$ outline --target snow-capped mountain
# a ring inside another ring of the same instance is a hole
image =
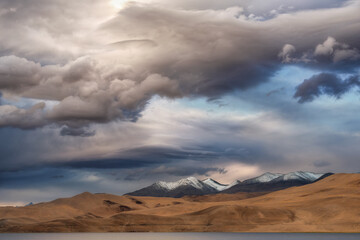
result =
[[[273,173],[267,172],[257,177],[246,180],[242,183],[249,183],[247,184],[257,183],[261,183],[268,182],[272,181],[272,180],[284,175],[284,174],[277,173]]]
[[[323,174],[319,174],[310,172],[296,171],[298,172],[293,172],[285,174],[275,173],[277,174],[271,173],[266,173],[258,177],[246,180],[239,184],[235,185],[230,188],[224,190],[223,193],[249,192],[270,192],[279,190],[284,189],[289,187],[300,186],[311,183],[315,181],[325,175]],[[331,173],[328,173],[327,176],[331,175]]]
[[[295,181],[293,180],[300,181],[309,181],[311,182],[316,180],[325,174],[312,173],[312,172],[297,171],[289,173],[285,174],[277,173],[272,173],[268,172],[261,175],[257,177],[246,180],[242,183],[250,184],[257,183],[264,183],[274,181],[274,182],[285,181]]]
[[[141,189],[134,192],[129,193],[126,195],[143,196],[168,197],[181,197],[187,195],[200,195],[217,193],[220,191],[216,188],[220,188],[220,184],[213,180],[204,180],[204,182],[199,180],[194,177],[190,177],[174,182],[168,182],[160,181],[153,184],[147,187]],[[216,182],[218,185],[217,187]]]
[[[313,182],[325,174],[311,173],[313,172],[295,171],[297,172],[293,172],[285,174],[284,174],[272,180],[272,181],[276,182],[283,181],[298,181]]]
[[[315,181],[324,175],[310,172],[297,171],[285,174],[277,173],[270,173],[268,172],[254,178],[248,179],[242,182],[237,180],[228,185],[220,183],[210,178],[201,181],[194,177],[185,178],[175,182],[170,182],[160,181],[141,189],[127,194],[127,195],[142,196],[167,197],[181,197],[187,195],[202,195],[219,193],[254,192],[270,192],[294,186],[299,186],[314,182]]]

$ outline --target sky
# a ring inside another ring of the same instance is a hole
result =
[[[172,0],[83,0],[73,1],[51,0],[0,0],[0,206],[11,205],[15,206],[67,197],[86,191],[125,194],[160,180],[172,181],[191,176],[201,179],[210,177],[222,183],[254,177],[268,171],[285,173],[299,170],[317,172],[360,172],[360,136],[359,112],[360,108],[360,1],[332,0],[305,1],[285,0],[222,0]]]

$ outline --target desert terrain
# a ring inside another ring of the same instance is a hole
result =
[[[108,194],[93,194],[86,192],[70,198],[65,198],[24,207],[0,207],[0,232],[142,232],[200,232],[207,231],[230,232],[360,232],[360,174],[335,174],[317,182],[303,186],[290,188],[270,193],[248,193],[220,194],[205,196],[186,196],[182,198],[142,197],[112,195]]]

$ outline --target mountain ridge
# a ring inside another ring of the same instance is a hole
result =
[[[333,174],[331,173],[317,173],[302,171],[297,171],[284,174],[280,173],[273,173],[267,172],[259,176],[242,181],[238,180],[233,181],[231,184],[222,184],[211,178],[207,178],[203,180],[200,180],[194,177],[189,177],[173,182],[158,181],[151,185],[126,194],[124,195],[141,196],[166,197],[181,197],[189,195],[204,195],[220,193],[252,192],[269,192],[283,189],[294,186],[300,186],[311,183],[327,174]]]

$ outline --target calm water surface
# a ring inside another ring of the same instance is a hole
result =
[[[78,233],[72,234],[61,233],[59,234],[0,234],[0,240],[190,240],[256,240],[303,240],[307,239],[316,240],[360,240],[360,234],[326,234],[318,233],[320,234],[306,233],[255,233]]]

